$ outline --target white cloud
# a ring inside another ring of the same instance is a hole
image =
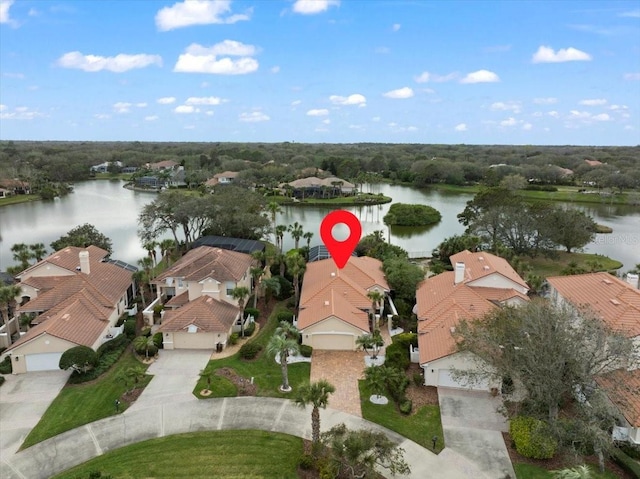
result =
[[[570,113],[570,119],[584,119],[582,120],[588,119],[592,116],[591,115],[590,113],[585,111],[571,110]]]
[[[464,123],[460,123],[454,127],[454,130],[457,131],[461,132],[463,131],[467,131],[468,129],[467,125]]]
[[[565,49],[561,49],[556,52],[550,47],[546,46],[540,46],[538,50],[534,54],[532,58],[532,63],[557,63],[573,61],[589,61],[592,59],[591,55],[587,53],[572,47]]]
[[[419,130],[418,129],[418,128],[414,126],[410,126],[406,128],[407,131],[411,131],[411,132]]]
[[[619,14],[620,17],[627,17],[636,18],[640,18],[640,9],[636,9],[636,10],[629,11]]]
[[[489,107],[493,111],[512,111],[515,113],[521,113],[521,106],[520,102],[509,101],[511,102],[495,102]]]
[[[558,99],[553,97],[544,97],[542,98],[537,98],[533,99],[533,103],[535,104],[539,104],[544,105],[553,104],[557,103]]]
[[[455,80],[458,76],[457,72],[453,72],[446,75],[440,75],[428,72],[429,71],[424,71],[419,75],[413,78],[418,83],[423,83],[432,82],[441,83],[450,81]]]
[[[640,72],[636,73],[629,73],[625,74],[623,78],[626,80],[631,81],[639,81],[640,79]]]
[[[147,116],[143,119],[146,121],[155,121],[159,119],[160,118],[156,115],[149,115],[151,116]]]
[[[17,107],[12,111],[5,105],[0,105],[0,119],[7,120],[31,120],[45,116],[44,114],[39,112],[36,110],[31,110],[27,107]]]
[[[140,103],[136,103],[135,106],[139,108],[143,108],[147,107],[147,103],[145,102],[138,102]]]
[[[559,112],[552,110],[547,113],[548,115],[554,118],[558,118],[559,116]]]
[[[280,66],[275,66],[270,69],[271,73],[273,73],[275,74],[280,72]]]
[[[94,117],[97,119],[108,119],[112,117],[108,114],[94,114]]]
[[[96,72],[105,70],[117,73],[121,73],[129,70],[143,68],[153,65],[162,66],[162,59],[160,55],[138,54],[119,54],[113,57],[106,57],[94,55],[85,55],[78,51],[65,53],[57,61],[57,65],[64,68],[75,69],[79,69],[88,72]]]
[[[174,110],[175,113],[182,114],[187,114],[194,113],[198,111],[194,106],[190,105],[178,105]]]
[[[214,115],[214,111],[209,110],[205,112],[205,115],[209,116],[213,116]]]
[[[269,121],[270,117],[263,113],[258,111],[247,113],[241,113],[239,116],[239,121],[246,122],[258,122]]]
[[[384,97],[395,99],[405,99],[410,98],[414,96],[413,90],[409,87],[405,87],[398,89],[389,91],[383,94]]]
[[[245,20],[249,20],[252,11],[250,10],[243,14],[231,14],[230,0],[184,0],[186,1],[176,3],[170,7],[165,7],[158,11],[155,18],[157,28],[161,31],[166,31],[178,28],[194,25],[219,24],[231,24]]]
[[[460,80],[460,83],[466,84],[483,83],[488,83],[499,82],[500,80],[499,76],[495,73],[487,70],[482,69],[468,74]]]
[[[430,81],[431,75],[428,71],[424,71],[419,75],[413,78],[418,83],[426,83]]]
[[[334,6],[340,6],[340,0],[296,0],[293,6],[293,12],[301,14],[308,15],[321,13],[328,10],[329,7]]]
[[[224,102],[224,100],[218,97],[190,97],[184,102],[188,105],[218,105]]]
[[[395,32],[399,31],[401,27],[401,24],[396,23],[392,25],[392,31]]]
[[[163,97],[156,100],[158,104],[171,104],[175,102],[177,98],[173,97]]]
[[[353,105],[366,106],[366,99],[364,95],[358,94],[352,94],[347,97],[340,96],[336,95],[330,95],[329,99],[333,104],[340,105]]]
[[[114,104],[113,103],[113,108],[116,113],[127,113],[129,112],[132,105],[131,103],[127,102],[118,102]]]
[[[294,107],[299,105],[303,102],[300,100],[295,100],[291,102],[291,106],[295,106]]]
[[[2,104],[0,104],[0,112],[5,111],[8,107],[6,105]]]
[[[509,117],[509,118],[500,122],[500,126],[506,127],[515,126],[518,122],[515,118],[511,117]]]
[[[611,117],[606,113],[602,113],[592,117],[593,120],[598,121],[610,121],[611,119]]]
[[[41,13],[40,11],[34,8],[30,8],[28,12],[28,15],[33,17],[36,16],[40,15]]]
[[[9,10],[12,5],[14,2],[14,0],[0,0],[0,23],[11,23],[12,21],[10,18],[9,14]]]
[[[327,118],[327,119],[322,120],[323,125],[324,124],[328,124],[327,125],[331,123],[331,120]]]
[[[590,106],[599,106],[604,105],[608,102],[607,101],[606,99],[586,99],[584,100],[579,101],[580,106],[581,105]]]
[[[632,130],[634,129],[633,126],[629,125],[627,125],[623,128],[626,130]]]
[[[325,116],[329,114],[329,111],[326,109],[311,109],[306,112],[307,117],[308,116]]]
[[[534,126],[530,123],[524,123],[522,127],[523,130],[528,131],[532,129],[533,127]]]
[[[257,48],[252,45],[248,45],[232,40],[225,40],[208,48],[194,43],[187,47],[184,53],[180,54],[177,62],[173,72],[203,73],[236,75],[237,74],[246,74],[254,72],[258,69],[259,64],[252,56],[257,53]],[[238,59],[232,59],[231,56],[238,56]]]
[[[378,122],[381,121],[381,117],[377,116],[374,117],[373,116],[371,120],[374,122]]]
[[[621,105],[613,104],[609,106],[609,109],[614,111],[623,110],[628,110],[628,106],[626,105]]]

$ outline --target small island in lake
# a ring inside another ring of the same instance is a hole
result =
[[[420,204],[411,204],[395,203],[391,205],[388,213],[383,218],[384,223],[390,226],[427,226],[435,224],[441,221],[442,217],[440,212],[432,207]]]

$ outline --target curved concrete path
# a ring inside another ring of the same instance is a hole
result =
[[[112,450],[145,440],[188,432],[233,429],[257,429],[289,434],[307,439],[311,438],[310,408],[302,409],[289,400],[273,398],[251,397],[238,397],[195,401],[166,405],[158,405],[125,413],[94,422],[56,436],[0,461],[0,476],[4,479],[45,479]],[[331,409],[321,410],[322,429],[326,430],[340,423],[344,423],[351,429],[366,428],[382,431],[405,450],[405,457],[411,468],[411,475],[406,477],[420,479],[431,477],[437,471],[438,479],[466,479],[484,477],[473,465],[452,450],[446,449],[437,455],[396,433],[361,418]]]

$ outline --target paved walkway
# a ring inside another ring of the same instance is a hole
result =
[[[362,378],[365,365],[365,353],[361,352],[345,351],[314,350],[312,354],[311,363],[310,382],[326,379],[337,389],[329,398],[329,404],[333,408],[355,416],[362,417],[358,384],[358,380]]]
[[[114,416],[83,426],[37,444],[10,457],[3,458],[0,464],[0,476],[4,479],[45,479],[109,451],[141,441],[176,434],[199,431],[232,429],[236,430],[257,429],[283,433],[311,439],[311,408],[301,409],[287,399],[248,397],[233,398],[213,399],[155,406]],[[384,432],[405,450],[405,459],[410,465],[412,472],[409,476],[400,476],[409,479],[424,479],[437,474],[438,479],[477,479],[455,465],[446,454],[437,455],[391,431],[357,417],[332,409],[321,410],[321,426],[324,431],[342,422],[351,429],[368,428]],[[389,479],[393,476],[385,474]]]
[[[473,477],[488,479],[515,479],[515,474],[502,435],[502,431],[508,431],[508,425],[504,416],[500,411],[503,400],[499,397],[493,397],[487,392],[462,389],[438,388],[438,392],[442,425],[444,433],[446,449],[441,454],[454,452],[458,454],[453,459],[453,464],[465,471]]]

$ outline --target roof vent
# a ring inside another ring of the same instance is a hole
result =
[[[613,298],[609,300],[611,301],[610,302],[615,305],[617,306],[621,304],[617,299]]]
[[[334,272],[332,272],[330,273],[331,277],[335,277],[336,275],[336,273]]]
[[[331,303],[327,300],[324,301],[324,306],[329,306],[330,304]]]
[[[452,326],[451,328],[450,326],[450,332],[453,333],[455,332],[456,328]]]
[[[480,261],[484,261],[484,257],[483,256],[479,256],[478,259]]]
[[[487,265],[484,265],[483,268],[484,270],[488,270],[491,268]]]
[[[609,285],[613,283],[611,280],[607,279],[603,279],[603,281],[604,283]]]

